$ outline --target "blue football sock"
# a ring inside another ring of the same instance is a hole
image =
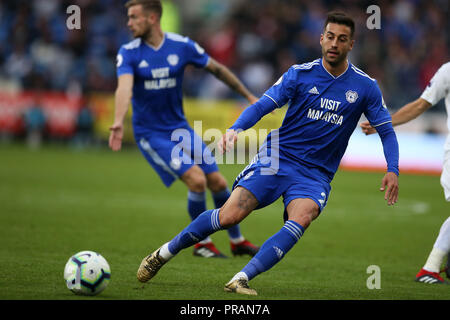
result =
[[[217,231],[222,229],[219,219],[219,209],[215,209],[213,210],[209,210],[202,213],[174,238],[169,242],[168,248],[170,252],[174,255],[178,253],[181,250],[191,246],[205,238],[211,234]]]
[[[188,212],[191,218],[191,220],[193,220],[206,210],[206,196],[205,192],[198,192],[188,191]]]
[[[212,193],[212,195],[214,202],[216,208],[221,208],[225,203],[229,197],[231,192],[227,189],[223,190],[216,193]],[[237,225],[231,227],[227,229],[228,234],[231,239],[237,239],[241,237],[242,235],[240,231],[240,227],[237,223]]]
[[[266,240],[257,253],[241,271],[247,275],[249,281],[257,275],[268,270],[281,260],[284,256],[297,242],[304,233],[304,228],[299,224],[289,219],[282,228],[275,234],[267,240]]]

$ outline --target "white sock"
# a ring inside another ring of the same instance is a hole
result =
[[[212,242],[211,238],[209,236],[203,240],[197,243],[203,244],[207,244]]]
[[[450,217],[445,220],[440,229],[439,234],[433,246],[433,248],[423,268],[428,271],[433,272],[440,272],[440,268],[445,256],[450,250]]]
[[[440,272],[440,268],[444,258],[446,256],[447,252],[443,251],[438,248],[434,247],[431,252],[423,268],[424,269],[430,272],[435,272],[439,273]]]
[[[163,259],[167,261],[171,259],[171,258],[175,256],[169,251],[168,246],[169,242],[166,242],[161,248],[159,252],[159,254]]]
[[[248,277],[246,273],[242,272],[238,272],[229,282],[233,282],[234,280],[243,279],[247,280],[248,282]]]
[[[241,235],[240,237],[236,238],[230,238],[230,242],[234,244],[237,244],[245,240],[245,238]]]
[[[449,252],[450,250],[450,217],[445,220],[440,229],[439,234],[433,246],[434,248],[438,248],[442,251]]]

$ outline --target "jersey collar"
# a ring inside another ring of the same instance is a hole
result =
[[[161,42],[158,47],[155,47],[145,41],[144,42],[147,46],[155,51],[159,51],[161,49],[165,42],[166,38],[166,33],[164,32],[162,41]]]
[[[321,65],[324,71],[328,73],[333,79],[337,79],[341,77],[345,74],[346,74],[349,69],[350,69],[350,65],[351,65],[349,61],[348,60],[347,58],[347,67],[345,71],[338,76],[335,76],[330,73],[323,65],[323,59],[321,58],[320,57]]]

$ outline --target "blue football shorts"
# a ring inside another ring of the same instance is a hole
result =
[[[279,160],[279,170],[272,169],[261,162],[257,155],[254,159],[237,177],[233,185],[233,189],[239,186],[243,187],[249,191],[255,196],[259,203],[256,209],[260,209],[271,204],[282,196],[285,208],[293,200],[299,198],[308,198],[316,202],[319,207],[319,213],[324,209],[327,203],[331,188],[330,184],[319,168],[307,166],[303,164],[292,165],[290,162]],[[287,213],[285,209],[284,218],[287,221]]]
[[[183,126],[185,127],[170,131],[154,131],[144,134],[135,132],[135,140],[141,152],[160,177],[164,184],[168,187],[177,179],[181,177],[192,166],[197,165],[207,174],[218,171],[218,167],[210,150],[202,140],[189,125]]]

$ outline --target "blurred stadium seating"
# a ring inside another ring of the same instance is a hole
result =
[[[398,109],[405,103],[418,97],[431,77],[441,64],[449,60],[450,35],[449,0],[412,0],[378,1],[381,11],[381,30],[370,30],[365,26],[369,14],[365,12],[371,1],[344,0],[340,1],[322,0],[315,1],[297,0],[164,0],[163,29],[184,34],[200,43],[212,56],[232,69],[249,87],[255,94],[260,95],[292,64],[312,60],[320,56],[319,38],[326,12],[337,9],[348,12],[356,21],[356,44],[348,59],[378,81],[390,110]],[[111,120],[112,101],[111,96],[116,86],[115,57],[120,45],[131,40],[126,25],[125,0],[2,0],[0,5],[0,131],[3,137],[25,136],[27,129],[24,113],[33,106],[41,107],[47,122],[46,135],[65,138],[73,137],[77,130],[76,122],[81,110],[90,111],[94,119],[94,127],[103,139],[107,132],[106,123]],[[233,92],[206,72],[187,68],[184,85],[185,95],[192,98],[214,100],[240,99]],[[423,117],[399,128],[417,132],[445,133],[444,106],[442,102]],[[81,30],[68,30],[66,8],[74,3],[81,8]],[[232,107],[239,108],[244,104],[232,103]]]

